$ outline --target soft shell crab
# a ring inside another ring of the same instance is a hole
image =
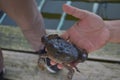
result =
[[[76,69],[76,71],[80,72],[76,66],[76,62],[77,63],[83,62],[87,59],[88,55],[87,51],[84,49],[79,49],[71,43],[69,42],[68,42],[60,37],[56,34],[50,34],[52,35],[47,35],[42,37],[42,42],[45,46],[45,49],[47,53],[45,54],[40,54],[39,59],[40,60],[42,59],[40,58],[47,57],[48,57],[56,62],[61,64],[70,71],[68,72],[67,76],[67,80],[72,80],[73,75],[75,71],[73,70]],[[40,61],[38,61],[39,63],[37,64],[41,65]]]

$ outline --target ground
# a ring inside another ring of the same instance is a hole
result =
[[[10,79],[13,80],[65,80],[67,72],[68,72],[67,69],[63,69],[60,73],[56,74],[52,74],[47,71],[48,70],[43,70],[42,72],[41,68],[40,70],[37,64],[38,55],[29,54],[16,52],[7,51],[3,51],[4,55],[4,59],[5,63],[6,72],[5,76]],[[74,80],[120,80],[120,74],[119,76],[120,72],[120,64],[107,63],[103,62],[87,61],[84,63],[80,63],[78,66],[79,70],[80,68],[81,73],[75,72],[73,79]]]

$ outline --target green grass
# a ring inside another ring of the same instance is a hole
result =
[[[23,35],[19,27],[7,26],[0,25],[0,47],[5,48],[19,50],[26,50],[31,51],[32,49]]]

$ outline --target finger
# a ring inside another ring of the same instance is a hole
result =
[[[65,32],[61,35],[60,35],[64,40],[68,40],[69,36],[68,31]]]
[[[62,64],[58,64],[57,66],[59,69],[63,69],[63,65]]]
[[[57,63],[56,62],[51,60],[50,63],[52,65],[56,65]]]
[[[55,61],[50,61],[50,64],[53,66],[57,64],[58,69],[62,69],[63,67],[63,65],[61,64],[56,63]]]
[[[63,8],[64,12],[68,13],[68,14],[80,19],[82,19],[86,17],[88,17],[86,16],[90,14],[88,11],[79,9],[65,4],[64,3]]]

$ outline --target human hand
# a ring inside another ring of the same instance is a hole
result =
[[[64,12],[77,18],[80,19],[80,20],[76,22],[73,26],[60,36],[66,40],[69,39],[69,41],[76,45],[79,48],[83,48],[87,50],[89,52],[91,52],[100,48],[106,44],[109,38],[109,30],[107,29],[105,24],[102,18],[95,14],[91,12],[84,10],[79,9],[68,5],[63,5],[63,8]]]
[[[67,40],[69,39],[69,41],[76,45],[79,48],[83,48],[87,50],[89,52],[91,52],[100,48],[106,44],[108,39],[109,39],[109,31],[106,27],[106,25],[102,19],[102,18],[95,14],[88,11],[79,9],[71,6],[65,5],[64,4],[63,9],[64,11],[69,14],[75,17],[81,19],[73,25],[73,26],[60,36],[63,38]],[[62,69],[63,65],[62,67],[62,64],[58,64],[58,68]],[[57,63],[55,61],[51,61],[51,64],[54,65]]]

